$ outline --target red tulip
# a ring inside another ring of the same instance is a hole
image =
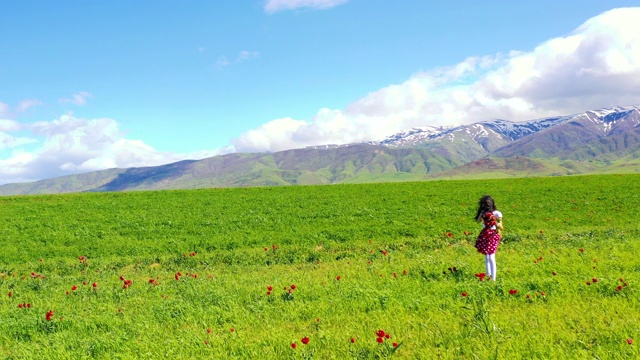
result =
[[[377,337],[376,341],[379,343],[383,343],[384,341],[385,340],[381,337]]]
[[[462,292],[461,295],[462,297],[466,297],[469,295],[465,292]]]
[[[511,295],[515,295],[519,292],[515,289],[510,289],[509,292]]]
[[[54,314],[54,311],[53,310],[49,310],[46,314],[46,321],[51,321],[52,318]]]
[[[626,340],[629,345],[632,345],[633,344],[633,340],[631,338],[627,338],[627,340]]]
[[[294,284],[292,284],[291,287],[292,290],[295,290],[296,289],[296,285]]]
[[[398,347],[399,344],[397,342],[393,342],[392,345],[394,347]]]
[[[355,343],[356,340],[353,336],[350,340],[351,343]]]
[[[293,343],[291,343],[291,347],[294,349],[296,349],[297,345],[295,342]]]
[[[302,338],[301,341],[302,343],[306,345],[307,344],[309,343],[310,339],[306,336]]]

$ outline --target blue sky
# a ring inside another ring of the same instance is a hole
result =
[[[3,46],[0,55],[0,183],[31,181],[68,174],[117,167],[148,166],[233,152],[277,151],[313,145],[378,140],[399,131],[419,126],[448,126],[500,118],[517,121],[578,112],[601,107],[640,104],[640,9],[637,1],[565,0],[561,1],[288,0],[145,1],[57,1],[11,0],[0,3],[0,32]]]

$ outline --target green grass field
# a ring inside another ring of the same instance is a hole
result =
[[[0,290],[0,356],[10,359],[122,358],[303,358],[512,359],[626,359],[640,357],[635,340],[640,341],[640,305],[637,288],[640,278],[639,174],[471,181],[430,181],[426,182],[56,195],[0,198],[1,229]],[[504,216],[505,234],[497,254],[498,282],[479,281],[475,274],[484,272],[484,257],[472,247],[480,227],[472,220],[479,196],[491,193]]]

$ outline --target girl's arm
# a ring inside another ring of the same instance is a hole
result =
[[[503,219],[501,216],[500,218],[496,218],[496,228],[498,229],[498,233],[502,236],[503,226]]]

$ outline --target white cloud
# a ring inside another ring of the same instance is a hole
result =
[[[371,93],[340,110],[322,109],[310,120],[277,119],[243,134],[232,142],[239,151],[273,151],[332,143],[339,144],[380,139],[388,135],[417,126],[450,126],[498,118],[520,121],[548,116],[569,114],[602,107],[640,104],[640,21],[640,8],[622,8],[609,11],[590,19],[569,35],[548,40],[530,51],[469,58],[455,65],[418,73],[402,83],[388,86]],[[300,4],[300,2],[272,2],[272,6],[287,4]]]
[[[242,50],[244,51],[239,52],[235,59],[236,60],[229,60],[228,56],[223,56],[219,57],[215,65],[218,68],[220,68],[234,64],[244,62],[259,57],[260,53],[255,51]]]
[[[350,0],[266,0],[263,7],[265,12],[269,13],[273,13],[281,11],[292,10],[300,8],[325,9],[331,8],[345,3]]]
[[[96,119],[81,119],[68,114],[52,121],[44,121],[22,126],[11,120],[0,120],[0,131],[31,131],[35,138],[11,138],[8,134],[0,132],[0,146],[16,148],[8,158],[0,160],[0,183],[31,181],[82,172],[100,170],[111,168],[123,168],[159,165],[187,159],[197,159],[229,152],[230,148],[186,154],[179,154],[159,151],[139,140],[127,139],[115,120],[106,118]],[[36,150],[28,152],[18,147],[23,144],[36,142],[36,138],[41,139]]]
[[[6,117],[10,116],[10,106],[2,102],[0,102],[0,117]]]
[[[35,99],[27,99],[19,102],[16,109],[19,112],[23,112],[33,107],[38,106],[44,104],[40,101]]]
[[[89,94],[91,93],[85,91],[81,91],[72,95],[71,98],[63,98],[58,101],[61,103],[70,103],[79,106],[83,106],[87,104],[89,98],[93,98],[92,94]]]
[[[259,56],[259,52],[242,50],[238,55],[236,59],[236,62],[240,62],[245,61],[250,59],[255,58]]]

